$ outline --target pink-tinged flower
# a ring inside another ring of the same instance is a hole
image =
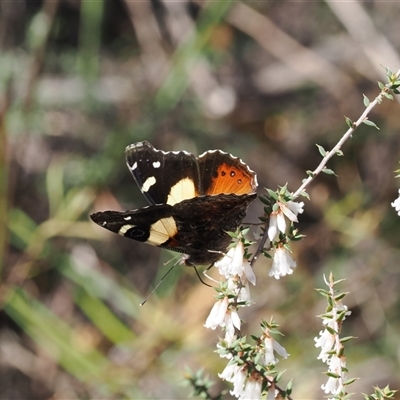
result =
[[[271,269],[268,276],[273,276],[277,279],[280,279],[280,277],[292,274],[293,270],[296,266],[296,262],[292,258],[288,250],[281,246],[276,248]]]
[[[278,399],[279,391],[275,388],[274,384],[270,384],[272,385],[269,387],[267,396],[266,400],[275,400],[277,397]]]
[[[225,320],[225,316],[227,312],[229,303],[229,301],[227,297],[222,298],[224,299],[219,300],[216,302],[211,310],[209,315],[204,325],[206,328],[215,330],[217,326],[223,326]]]
[[[227,288],[234,293],[237,294],[237,301],[240,302],[251,302],[249,283],[245,275],[238,281],[237,279],[231,279],[227,280]]]
[[[236,275],[241,276],[243,272],[243,268],[244,248],[243,243],[238,242],[236,246],[231,248],[225,256],[220,260],[214,263],[214,266],[218,268],[220,275],[224,275],[226,279]]]
[[[294,222],[298,222],[297,215],[303,213],[304,202],[299,202],[289,201],[285,203],[287,204],[283,204],[282,209],[283,213],[288,217],[288,219]]]
[[[340,358],[336,355],[332,355],[332,356],[329,362],[329,371],[342,376],[345,378],[343,375],[342,371],[346,366],[346,360],[345,356],[340,357]]]
[[[244,280],[244,283],[242,280],[242,286],[240,289],[240,291],[237,300],[239,302],[251,302],[250,289],[249,284],[247,280]]]
[[[335,344],[335,337],[326,329],[322,330],[324,331],[320,331],[320,336],[315,338],[314,339],[315,343],[315,347],[320,348],[321,348],[320,354],[317,358],[317,359],[321,359],[323,362],[327,362],[330,356],[329,352],[331,352]]]
[[[224,323],[226,332],[225,335],[225,340],[229,346],[233,343],[232,342],[236,339],[235,329],[240,330],[241,325],[241,321],[236,309],[231,309],[233,310],[228,310],[228,311],[225,315]]]
[[[218,374],[218,375],[220,378],[230,382],[232,382],[235,375],[239,373],[242,368],[235,363],[231,363],[229,362],[222,372],[223,373]]]
[[[264,340],[264,348],[265,352],[264,359],[264,364],[267,365],[271,364],[275,364],[279,361],[275,358],[274,351],[282,357],[286,359],[289,355],[283,346],[280,345],[276,340],[271,337],[267,336]]]
[[[245,275],[247,281],[253,284],[254,285],[256,285],[256,277],[252,268],[248,260],[244,259],[243,262],[244,275]]]
[[[265,352],[264,359],[264,363],[265,365],[276,364],[277,360],[275,357],[274,353],[273,346],[271,338],[269,338],[267,337],[264,341],[264,348]]]
[[[278,342],[272,338],[272,342],[274,351],[282,357],[286,359],[286,357],[287,359],[290,355],[282,345]]]
[[[243,391],[239,398],[241,400],[254,400],[261,399],[262,385],[262,384],[261,380],[250,378],[247,382]]]
[[[321,385],[321,389],[327,394],[331,393],[334,394],[335,394],[337,390],[338,380],[338,379],[333,377],[329,377],[327,382],[326,383]]]
[[[285,217],[287,217],[290,221],[294,222],[298,222],[297,215],[303,212],[303,208],[304,204],[303,202],[298,203],[298,202],[289,201],[285,203],[281,202],[277,203],[279,207],[278,210],[271,213],[270,218],[268,232],[268,236],[271,242],[277,240],[279,232],[286,233],[286,222]]]
[[[242,370],[241,370],[236,374],[231,382],[233,383],[233,390],[230,391],[230,394],[236,397],[238,397],[243,393],[244,385],[246,378],[246,373]]]
[[[343,389],[343,383],[346,379],[346,374],[342,371],[346,366],[346,360],[344,356],[340,358],[333,354],[329,361],[329,371],[339,376],[341,378],[329,377],[326,384],[321,385],[322,390],[326,393],[331,393],[336,395],[341,393]]]
[[[286,223],[284,215],[281,211],[281,209],[280,208],[277,212],[273,212],[270,217],[268,232],[268,236],[271,242],[277,239],[279,232],[285,233],[286,231]]]
[[[395,201],[391,203],[392,207],[394,207],[399,216],[400,216],[400,188],[399,190],[399,195],[397,199]]]
[[[229,392],[234,396],[238,397],[242,394],[244,386],[245,381],[247,377],[247,374],[244,368],[234,363],[229,363],[225,368],[221,374],[218,374],[220,378],[232,383],[233,383],[233,390]]]
[[[220,260],[214,263],[214,266],[218,268],[220,275],[224,276],[227,280],[228,279],[238,276],[241,277],[245,276],[248,281],[255,285],[256,278],[252,269],[249,262],[244,257],[244,248],[243,243],[239,241],[236,246],[231,248],[225,256]]]

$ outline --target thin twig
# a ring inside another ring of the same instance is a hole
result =
[[[338,142],[330,151],[326,153],[322,160],[316,169],[309,174],[308,178],[304,180],[302,184],[292,195],[293,200],[297,198],[305,189],[324,169],[330,159],[336,154],[337,154],[343,145],[353,134],[360,124],[367,120],[369,114],[373,108],[383,100],[385,94],[389,92],[391,88],[386,87],[381,90],[379,95],[368,105],[357,121],[353,123],[351,129],[350,127]],[[251,265],[252,267],[261,253],[268,238],[268,229],[265,230],[255,253],[251,261]],[[400,68],[395,74],[395,79],[400,79]]]
[[[352,127],[348,129],[346,133],[342,137],[336,145],[330,151],[326,153],[321,162],[318,166],[309,176],[297,190],[297,191],[292,194],[293,199],[297,198],[301,193],[316,177],[325,167],[327,163],[334,155],[338,153],[342,146],[352,135],[361,123],[368,119],[367,117],[371,111],[377,104],[381,102],[386,92],[388,92],[389,88],[384,88],[381,92],[366,108],[362,114],[357,121],[353,123]],[[395,75],[397,79],[400,78],[400,68]]]

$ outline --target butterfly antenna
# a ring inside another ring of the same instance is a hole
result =
[[[261,240],[250,262],[250,264],[253,268],[254,263],[255,263],[262,252],[266,243],[268,239],[268,230],[266,229],[262,236]]]
[[[206,286],[211,287],[212,287],[212,286],[205,282],[204,282],[199,273],[196,267],[196,266],[193,265],[194,268],[197,275],[197,276],[201,282],[202,283]]]
[[[163,263],[164,266],[169,264],[170,262],[175,261],[175,264],[173,265],[177,265],[180,262],[182,257],[180,256],[182,255],[177,255],[179,256],[174,256],[167,261]]]
[[[175,264],[173,264],[169,270],[165,273],[157,284],[144,300],[140,304],[140,306],[142,306],[146,303],[149,298],[157,289],[163,281],[165,278],[172,270],[177,264],[176,262]]]

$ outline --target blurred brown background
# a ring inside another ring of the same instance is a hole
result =
[[[78,0],[0,1],[0,258],[2,262],[0,294],[0,399],[158,399],[190,397],[190,390],[182,385],[185,368],[204,369],[216,383],[214,394],[225,387],[216,376],[226,365],[214,352],[218,334],[202,327],[214,300],[214,291],[202,285],[191,268],[176,267],[144,307],[137,306],[166,270],[173,254],[113,235],[93,224],[88,217],[92,211],[134,209],[146,204],[124,163],[124,147],[143,139],[164,150],[184,149],[197,154],[217,147],[242,158],[259,174],[260,191],[288,183],[289,191],[297,190],[307,170],[315,169],[321,158],[315,143],[330,149],[347,129],[343,116],[356,120],[363,111],[362,93],[373,99],[379,91],[376,81],[386,81],[384,67],[400,68],[400,3],[379,1],[319,2],[267,1],[262,2]],[[259,320],[274,317],[285,336],[280,341],[292,356],[277,365],[285,372],[283,385],[293,378],[295,399],[322,399],[320,385],[326,381],[313,339],[322,327],[318,318],[327,304],[313,289],[323,286],[323,275],[333,271],[336,278],[347,278],[340,288],[351,293],[344,300],[352,312],[341,335],[358,337],[345,346],[350,377],[362,378],[350,387],[352,392],[371,392],[373,385],[400,387],[399,370],[400,344],[400,255],[399,251],[400,219],[389,204],[396,198],[400,181],[393,178],[400,158],[400,99],[385,101],[369,116],[381,130],[362,125],[342,149],[345,157],[336,157],[328,165],[338,176],[320,175],[311,186],[299,226],[306,238],[292,246],[298,265],[293,275],[277,281],[268,277],[271,260],[260,259],[256,265],[257,285],[252,291],[255,304],[242,312],[245,332],[259,334]],[[256,222],[263,208],[255,201],[246,220]]]

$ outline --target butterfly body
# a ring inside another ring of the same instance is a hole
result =
[[[142,192],[149,202],[149,206],[136,210],[120,212],[116,211],[97,212],[91,215],[92,220],[102,227],[126,237],[139,241],[186,254],[185,261],[186,265],[211,264],[221,258],[232,240],[227,231],[235,231],[242,221],[249,205],[256,197],[257,180],[255,173],[239,159],[218,150],[209,151],[197,157],[187,152],[165,152],[155,149],[149,142],[141,142],[127,147],[126,152],[127,165]]]

